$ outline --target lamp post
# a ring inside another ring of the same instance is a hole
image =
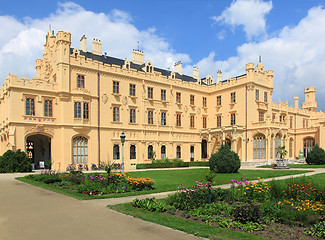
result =
[[[120,137],[122,145],[122,173],[124,176],[124,147],[125,137],[126,137],[124,133],[123,131]]]

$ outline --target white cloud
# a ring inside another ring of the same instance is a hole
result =
[[[318,102],[319,109],[325,110],[325,90],[324,86],[325,78],[324,72],[325,66],[325,46],[324,42],[325,36],[325,29],[323,25],[325,21],[325,9],[321,7],[314,7],[308,11],[308,15],[299,22],[296,26],[290,27],[285,27],[274,37],[263,41],[247,43],[242,45],[237,48],[237,56],[231,57],[224,61],[216,61],[214,51],[207,57],[201,60],[197,64],[202,75],[211,74],[217,77],[217,69],[223,70],[223,80],[230,76],[234,76],[245,73],[245,64],[249,62],[257,63],[260,54],[265,68],[274,70],[274,78],[273,82],[274,86],[273,101],[277,102],[282,95],[282,101],[289,100],[289,104],[293,105],[293,96],[300,96],[300,103],[304,101],[304,87],[316,86],[316,99]]]
[[[237,0],[232,2],[230,6],[222,12],[220,16],[216,16],[212,17],[215,21],[226,25],[230,25],[233,30],[238,26],[243,26],[245,32],[248,39],[252,39],[252,37],[257,37],[266,33],[266,23],[265,16],[269,13],[272,8],[272,2],[265,2],[261,0]]]
[[[93,38],[100,39],[103,45],[101,50],[111,56],[131,59],[131,50],[137,48],[137,42],[140,41],[140,47],[145,53],[145,59],[151,59],[155,66],[166,68],[172,67],[174,63],[180,60],[187,64],[191,61],[188,54],[178,53],[174,50],[166,40],[158,36],[154,27],[145,30],[139,29],[132,24],[132,17],[126,12],[115,9],[108,13],[96,13],[86,10],[79,5],[72,2],[59,3],[58,9],[47,17],[40,19],[26,19],[20,21],[10,16],[0,16],[0,29],[2,33],[7,33],[0,36],[0,83],[2,83],[9,72],[20,76],[29,78],[35,76],[35,59],[42,57],[44,43],[46,34],[50,24],[55,31],[62,30],[71,32],[72,36],[72,48],[80,48],[79,40],[84,33],[88,38],[87,45],[88,51],[91,51],[91,42]]]

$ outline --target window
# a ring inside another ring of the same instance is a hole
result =
[[[161,89],[161,101],[166,101],[166,90]]]
[[[81,102],[74,102],[74,118],[81,118]]]
[[[181,114],[177,113],[179,114],[176,114],[176,126],[180,127],[181,125]]]
[[[181,147],[179,146],[177,146],[176,151],[176,158],[180,159],[181,157]]]
[[[148,111],[148,124],[153,124],[153,111],[149,110],[151,111]]]
[[[113,93],[115,94],[119,94],[119,82],[115,81],[113,81]]]
[[[274,122],[276,117],[275,114],[272,114],[272,121]]]
[[[253,155],[254,159],[266,159],[266,140],[264,135],[263,134],[259,134],[254,137],[253,150]]]
[[[231,123],[229,124],[233,125],[236,125],[236,115],[237,114],[233,113],[231,115]]]
[[[136,95],[135,92],[136,87],[135,84],[130,84],[129,87],[129,95],[131,96],[135,96]]]
[[[161,125],[166,125],[166,112],[161,112]]]
[[[161,159],[167,158],[166,157],[166,147],[167,146],[163,145],[161,147]]]
[[[304,157],[306,158],[308,154],[314,147],[315,146],[315,142],[314,138],[309,137],[309,138],[304,139]]]
[[[130,148],[130,159],[136,159],[136,146],[135,145],[131,145]]]
[[[180,92],[176,92],[176,103],[181,103],[181,93]]]
[[[264,92],[264,102],[268,102],[268,96],[267,92]]]
[[[34,98],[26,98],[26,115],[30,115],[34,116],[35,114],[35,102]]]
[[[289,144],[289,158],[293,158],[292,157],[293,153],[292,155],[293,151],[293,139],[290,139]]]
[[[113,107],[113,121],[115,122],[119,122],[120,120],[119,115],[120,117],[119,111],[119,107]]]
[[[194,105],[194,95],[190,95],[190,105]]]
[[[84,137],[79,136],[74,138],[73,139],[73,145],[72,143],[73,151],[73,164],[87,164],[88,162],[88,139]]]
[[[259,122],[263,122],[264,120],[264,112],[261,112],[260,110],[259,115]]]
[[[149,99],[153,99],[153,88],[152,87],[148,87],[148,97]]]
[[[207,106],[207,98],[205,97],[203,97],[203,107],[206,108]]]
[[[148,159],[150,159],[154,157],[153,147],[154,146],[150,145],[148,147]]]
[[[113,147],[113,159],[116,160],[120,159],[120,154],[119,145],[115,144]]]
[[[195,124],[194,126],[194,115],[191,115],[190,118],[190,128],[194,128]]]
[[[45,100],[44,103],[44,116],[48,117],[52,117],[53,116],[52,113],[52,100]]]
[[[257,88],[255,91],[255,98],[258,102],[259,100],[259,90]]]
[[[293,128],[293,116],[290,116],[290,128]]]
[[[131,108],[130,111],[130,123],[136,123],[136,110],[133,108]]]
[[[231,94],[231,103],[235,103],[236,101],[236,94],[237,93],[233,92]]]
[[[277,158],[275,157],[280,157],[278,154],[277,148],[281,146],[281,138],[279,134],[277,134],[275,138],[274,151],[274,157]]]
[[[89,119],[89,103],[88,102],[84,102],[83,105],[83,119]]]
[[[205,115],[203,118],[203,128],[207,128],[207,118]]]
[[[217,116],[217,127],[221,127],[221,116]]]
[[[85,80],[84,82],[85,77],[82,75],[77,75],[77,88],[85,88]]]
[[[273,141],[273,135],[271,136],[270,145],[270,157],[272,160],[273,156],[273,143],[274,139]]]
[[[221,106],[221,95],[219,96],[217,96],[217,106]]]

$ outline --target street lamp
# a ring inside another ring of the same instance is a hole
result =
[[[124,176],[124,144],[126,136],[125,135],[123,131],[120,137],[122,145],[122,173]]]

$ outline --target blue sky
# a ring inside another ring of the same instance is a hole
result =
[[[88,49],[91,50],[91,39],[96,38],[103,42],[103,51],[112,56],[131,59],[131,50],[137,47],[138,40],[146,58],[151,60],[155,66],[172,69],[175,62],[182,60],[185,73],[191,75],[192,67],[197,66],[200,72],[200,78],[210,74],[216,78],[216,73],[220,68],[225,78],[245,73],[245,64],[249,62],[258,63],[258,56],[262,54],[262,60],[265,68],[274,70],[274,89],[273,102],[289,100],[289,105],[293,105],[293,97],[298,96],[301,104],[304,100],[303,88],[311,86],[316,86],[316,97],[319,109],[325,110],[324,70],[325,66],[325,30],[324,26],[325,18],[324,0],[292,0],[280,1],[245,0],[229,1],[224,0],[132,1],[29,1],[6,1],[1,4],[0,15],[0,84],[10,72],[21,77],[35,77],[35,59],[41,57],[46,33],[50,24],[55,32],[62,30],[72,32],[72,47],[79,48],[80,37],[84,34],[88,37]]]

